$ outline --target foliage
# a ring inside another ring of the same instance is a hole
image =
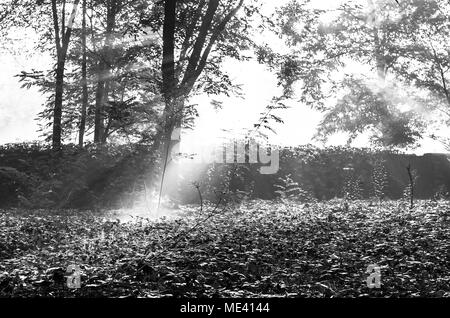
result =
[[[290,174],[286,176],[278,178],[278,182],[275,185],[276,190],[275,193],[279,198],[284,199],[288,199],[297,200],[301,202],[311,201],[313,198],[311,194],[307,191],[301,188],[298,183],[293,180]]]
[[[253,197],[254,192],[255,180],[252,180],[253,169],[247,164],[236,164],[214,164],[210,165],[206,172],[205,177],[201,179],[204,185],[205,196],[208,200],[215,201],[222,197],[226,203],[231,201],[238,202]]]
[[[399,87],[380,88],[364,79],[347,76],[342,82],[342,89],[343,97],[338,100],[332,109],[326,113],[321,123],[317,133],[317,137],[322,140],[326,141],[328,136],[330,136],[337,132],[344,131],[349,133],[348,145],[358,136],[364,133],[370,133],[370,137],[373,144],[387,148],[395,146],[396,147],[405,148],[412,145],[416,145],[418,141],[422,138],[424,127],[420,117],[413,111],[401,111],[397,108],[407,99],[406,94],[398,94]]]
[[[181,203],[199,203],[199,195],[193,183],[199,184],[199,188],[205,201],[216,202],[220,196],[227,202],[239,202],[243,200],[256,198],[267,199],[275,199],[280,189],[274,185],[284,186],[287,191],[286,183],[279,182],[287,176],[301,189],[297,199],[307,201],[315,199],[328,200],[336,197],[361,198],[383,197],[393,199],[400,199],[409,182],[406,167],[411,161],[417,171],[418,177],[414,196],[421,199],[432,198],[442,185],[449,187],[450,173],[447,157],[438,155],[421,157],[389,151],[382,151],[344,147],[331,147],[323,149],[311,146],[280,149],[280,170],[274,175],[261,175],[259,171],[261,164],[188,164],[183,169],[183,180],[179,180],[176,200]],[[34,208],[67,206],[89,208],[106,207],[128,207],[150,193],[153,184],[159,180],[149,178],[145,172],[157,157],[153,151],[151,144],[107,145],[88,145],[83,149],[70,145],[65,146],[60,155],[53,154],[49,147],[41,144],[11,144],[0,147],[0,167],[6,167],[9,173],[0,173],[0,185],[3,191],[0,200],[0,206],[18,206],[20,195],[29,201]]]
[[[0,167],[0,191],[3,200],[9,202],[13,206],[17,204],[19,196],[28,195],[31,191],[31,187],[34,183],[29,178],[26,174],[21,172],[14,168],[10,167]]]
[[[351,202],[349,212],[343,211],[340,203],[325,202],[308,206],[279,204],[267,201],[253,201],[238,208],[222,210],[193,230],[194,224],[205,219],[205,213],[199,213],[195,207],[183,207],[183,218],[154,222],[140,217],[126,224],[111,217],[106,220],[87,213],[69,211],[56,213],[43,210],[32,212],[14,210],[0,211],[0,297],[159,297],[163,296],[184,297],[450,297],[446,258],[450,247],[448,202],[421,201],[412,212],[401,202],[383,202],[380,209],[361,201]],[[81,271],[81,289],[67,289],[65,271],[68,265],[80,265]],[[376,263],[381,269],[381,289],[368,289],[366,267]],[[332,210],[334,218],[328,217]]]
[[[288,50],[279,53],[269,46],[262,46],[259,51],[259,59],[273,67],[279,74],[280,84],[289,96],[299,96],[301,102],[324,112],[325,117],[321,124],[317,138],[325,140],[336,132],[348,133],[350,142],[357,136],[364,134],[370,136],[375,145],[403,148],[416,144],[425,132],[424,123],[434,124],[437,118],[440,123],[448,124],[449,95],[448,86],[448,45],[442,39],[448,37],[450,26],[447,13],[449,8],[447,1],[435,0],[430,1],[416,0],[397,1],[387,0],[375,0],[362,4],[358,1],[347,1],[334,10],[317,10],[307,1],[291,1],[277,11],[275,31],[285,40]]]
[[[373,193],[375,197],[381,200],[386,196],[386,189],[388,185],[388,173],[385,166],[385,161],[379,158],[375,160],[372,176],[373,186]]]
[[[13,145],[4,145],[0,149],[2,163],[5,167],[0,175],[0,182],[7,195],[1,197],[0,206],[14,206],[20,195],[30,202],[29,208],[61,208],[65,206],[77,207],[88,206],[92,208],[97,207],[117,206],[123,203],[133,202],[136,198],[131,197],[138,193],[137,188],[141,188],[144,181],[143,172],[154,159],[154,154],[148,153],[149,146],[143,145],[124,145],[120,146],[108,145],[103,146],[91,145],[81,149],[73,145],[65,145],[59,154],[55,154],[48,145],[38,144],[17,144]]]
[[[110,1],[86,0],[87,30],[82,30],[80,12],[76,16],[67,57],[63,87],[57,91],[64,89],[61,124],[63,137],[66,141],[75,136],[80,127],[83,89],[84,83],[88,86],[88,100],[86,122],[86,134],[94,133],[95,142],[144,140],[167,122],[167,113],[162,113],[166,102],[162,99],[166,74],[163,61],[164,45],[171,42],[165,33],[161,42],[159,36],[163,33],[164,23],[172,18],[165,16],[164,6],[165,2],[148,0],[124,0]],[[176,1],[176,10],[174,18],[174,72],[179,83],[179,95],[184,97],[182,103],[188,103],[189,96],[201,93],[212,95],[231,95],[239,92],[239,86],[234,84],[221,66],[225,59],[230,58],[241,61],[249,59],[245,52],[251,48],[253,41],[248,35],[255,25],[254,20],[261,16],[258,0],[244,1],[221,0],[217,1]],[[53,30],[55,17],[60,24],[62,34],[70,5],[66,0],[40,1],[14,0],[15,14],[8,14],[4,24],[6,32],[17,28],[21,30],[31,29],[38,34],[39,40],[36,49],[51,55],[55,62],[40,69],[24,70],[18,75],[24,87],[37,86],[47,99],[39,116],[42,131],[47,139],[51,138],[49,129],[52,125],[55,97],[55,68],[60,68],[59,58],[61,54],[55,52],[55,41],[58,34]],[[196,115],[195,105],[185,105],[181,112],[185,125],[189,126]],[[83,49],[87,49],[87,84],[82,79]],[[86,46],[81,40],[86,36]],[[52,3],[56,12],[52,15]]]
[[[356,174],[352,168],[345,178],[344,185],[342,190],[343,194],[343,197],[350,200],[359,200],[363,198],[363,194],[362,183],[361,177]],[[343,169],[349,169],[347,167]]]
[[[439,187],[439,188],[436,192],[434,196],[434,199],[437,200],[449,200],[450,198],[450,193],[447,187],[448,186],[443,185]]]

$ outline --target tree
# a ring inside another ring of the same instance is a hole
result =
[[[72,28],[71,50],[67,53],[64,91],[63,95],[64,107],[62,114],[62,138],[73,138],[77,130],[78,143],[84,143],[86,133],[90,133],[93,127],[103,137],[96,142],[106,142],[107,138],[116,134],[118,138],[133,138],[144,131],[155,122],[154,105],[153,99],[156,92],[158,46],[139,34],[131,33],[140,22],[141,15],[152,5],[151,1],[137,0],[122,1],[117,0],[113,3],[109,0],[88,0],[86,4],[82,23]],[[47,134],[47,121],[53,118],[53,106],[50,102],[54,95],[54,81],[53,74],[47,70],[34,70],[30,72],[22,72],[21,78],[27,88],[35,84],[49,99],[40,115],[42,130]],[[53,39],[52,34],[48,34],[46,26],[47,20],[40,21],[37,16],[30,15],[34,17],[25,25],[34,27],[41,37],[38,48],[44,52],[48,50],[48,45]],[[117,9],[113,32],[106,32],[107,6],[112,3]],[[106,37],[110,38],[110,46],[105,48]],[[101,105],[98,102],[99,91],[103,97]],[[103,108],[99,115],[98,107]],[[147,45],[141,45],[143,40]],[[100,115],[102,121],[98,121]]]
[[[159,12],[155,10],[153,15],[149,17],[147,21],[158,21],[151,26],[156,30],[162,27],[163,35],[161,71],[161,93],[164,103],[164,109],[159,129],[154,137],[153,149],[162,153],[162,184],[169,159],[170,154],[176,152],[178,141],[172,141],[171,136],[175,129],[181,127],[186,118],[186,101],[192,93],[203,88],[205,92],[217,94],[224,93],[232,86],[227,76],[218,67],[226,56],[242,59],[239,49],[246,49],[250,47],[251,40],[241,31],[250,28],[250,17],[257,12],[257,8],[251,4],[244,6],[244,0],[236,1],[232,0],[224,1],[215,0],[205,1],[173,1],[165,0],[163,19]],[[238,17],[237,14],[243,7],[246,12],[246,17]],[[209,75],[201,79],[205,73]]]
[[[7,19],[14,11],[17,8],[19,0],[11,0],[6,3],[0,3],[0,23],[1,23]]]
[[[14,14],[7,28],[13,27],[30,28],[40,33],[46,39],[45,43],[41,43],[40,47],[45,50],[49,49],[46,45],[51,44],[51,50],[55,57],[55,67],[51,75],[52,79],[52,86],[48,89],[52,91],[52,144],[54,150],[59,150],[61,146],[62,136],[62,120],[65,71],[69,46],[70,45],[74,22],[80,0],[74,0],[67,22],[66,0],[35,1],[20,1],[18,0],[14,2],[14,7],[19,14]],[[40,81],[43,75],[40,71],[35,71],[28,73],[24,71],[20,75],[22,81],[29,79]],[[29,86],[26,82],[25,86]]]
[[[81,36],[82,38],[81,42],[82,48],[82,80],[81,78],[83,92],[82,95],[82,107],[80,116],[79,133],[79,148],[83,147],[84,143],[84,137],[86,126],[86,115],[88,104],[89,95],[88,97],[87,73],[87,50],[86,35],[87,37],[86,30],[86,0],[83,0],[82,9],[83,7],[82,18],[82,32]]]
[[[413,110],[405,111],[400,111],[397,107],[409,99],[409,95],[399,93],[400,87],[396,85],[381,88],[365,79],[352,76],[345,76],[341,83],[342,91],[342,95],[326,113],[319,126],[316,137],[324,141],[332,134],[342,131],[349,133],[348,141],[349,145],[358,135],[365,133],[370,133],[370,137],[373,144],[388,148],[395,146],[404,148],[416,144],[422,137],[424,128],[420,118]]]
[[[67,26],[65,25],[66,5],[66,1],[64,0],[62,4],[61,18],[58,17],[58,11],[57,0],[51,0],[51,6],[53,19],[54,37],[56,48],[57,64],[55,74],[55,95],[53,117],[53,127],[52,144],[54,150],[59,150],[61,146],[62,124],[61,126],[62,119],[62,115],[64,83],[64,75],[67,53],[71,37],[74,20],[80,0],[74,0],[72,11]]]
[[[450,17],[448,13],[450,5],[447,1],[436,0],[432,1],[421,1],[417,0],[412,2],[416,9],[410,14],[406,15],[407,23],[409,27],[409,36],[401,39],[404,43],[404,48],[401,53],[403,58],[396,63],[393,67],[393,71],[401,80],[410,85],[418,88],[428,99],[428,103],[423,103],[420,110],[428,113],[435,112],[438,119],[438,124],[446,126],[450,126],[450,97],[448,72],[450,69],[450,48],[444,39],[450,35]],[[448,141],[445,136],[439,136],[437,132],[433,131],[431,137],[440,141],[448,148]],[[408,10],[408,6],[404,3],[400,3],[401,10]]]
[[[94,142],[105,142],[106,140],[104,117],[105,109],[105,102],[106,102],[110,87],[109,88],[110,82],[111,70],[113,62],[111,55],[111,51],[114,39],[114,31],[116,24],[117,15],[123,7],[126,2],[124,1],[110,0],[106,0],[104,4],[106,8],[106,18],[105,37],[102,55],[98,64],[96,97],[95,112],[95,121]]]
[[[61,116],[61,138],[75,137],[76,130],[80,146],[84,141],[86,135],[94,131],[94,142],[103,143],[114,136],[121,141],[138,142],[150,147],[150,152],[167,160],[167,154],[176,145],[169,142],[175,128],[191,125],[196,107],[189,104],[189,98],[196,94],[232,94],[238,90],[221,66],[225,58],[248,59],[246,54],[254,46],[249,34],[254,25],[253,19],[259,16],[257,1],[230,0],[192,1],[104,0],[86,0],[83,4],[83,20],[73,28],[71,46],[66,55],[63,92],[64,110]],[[36,85],[51,99],[54,95],[52,74],[47,69],[21,73],[25,86]],[[45,51],[53,36],[47,33],[48,23],[37,23],[40,17],[32,15],[29,25],[36,28],[42,38],[39,47]],[[53,118],[54,113],[48,102],[40,116],[42,123]],[[156,171],[152,165],[150,175],[155,176]]]
[[[217,0],[205,1],[200,1],[197,6],[192,2],[188,1],[186,6],[182,1],[173,1],[165,0],[164,5],[163,50],[161,73],[162,73],[162,93],[165,103],[165,109],[163,117],[165,121],[164,130],[165,139],[169,140],[174,128],[181,126],[184,107],[184,100],[190,95],[197,81],[207,65],[211,52],[216,44],[227,45],[226,41],[230,41],[230,30],[221,44],[217,43],[220,37],[224,37],[225,29],[243,5],[244,1],[240,0],[235,5],[233,1],[223,1],[223,8],[220,8],[221,1]],[[177,4],[181,5],[179,11],[193,8],[191,19],[186,26],[182,43],[176,43]],[[179,60],[175,59],[177,45],[179,49]],[[229,46],[221,49],[229,49]]]
[[[175,1],[175,18],[172,30],[166,29],[171,18],[165,19],[164,10],[165,3],[142,0],[86,0],[85,22],[79,27],[72,28],[71,51],[66,54],[65,86],[63,91],[64,107],[61,124],[62,137],[69,137],[78,127],[78,138],[94,127],[94,141],[103,143],[114,133],[127,137],[140,134],[143,142],[162,139],[162,133],[154,133],[157,125],[169,134],[166,124],[180,126],[184,119],[184,125],[195,111],[186,101],[188,97],[201,91],[210,94],[232,94],[235,87],[220,66],[223,60],[228,57],[239,59],[247,58],[240,52],[251,48],[251,41],[244,31],[251,28],[251,16],[257,14],[257,7],[249,3],[244,6],[243,1]],[[54,94],[51,89],[52,83],[50,72],[40,71],[23,72],[21,76],[25,86],[38,85],[43,93]],[[27,24],[37,30],[41,36],[40,49],[46,50],[54,36],[48,34],[47,20],[40,21],[40,16],[33,16]],[[48,105],[39,115],[46,120],[54,117],[53,106]],[[32,12],[37,4],[27,4],[26,9]],[[88,102],[86,106],[85,82],[88,83]],[[237,16],[240,8],[245,8],[245,15]],[[173,58],[170,58],[170,41],[173,47]],[[157,36],[164,32],[161,42]],[[81,124],[84,117],[86,128]],[[88,108],[85,117],[83,108]],[[93,102],[95,107],[89,107]]]
[[[90,29],[91,38],[90,55],[92,62],[91,75],[95,84],[93,119],[94,137],[94,143],[106,143],[109,136],[123,129],[123,135],[128,137],[136,132],[133,126],[141,125],[145,116],[144,111],[148,112],[153,105],[142,99],[143,94],[149,96],[156,93],[154,89],[157,75],[153,61],[158,53],[156,41],[149,41],[145,31],[137,31],[141,16],[154,5],[153,1],[135,0],[93,0],[90,4],[91,15],[90,20],[91,24]],[[149,42],[150,46],[146,47],[141,42]],[[143,80],[152,82],[147,84],[141,83]]]
[[[445,36],[448,23],[444,13],[448,5],[441,1],[406,0],[399,3],[386,0],[369,1],[365,6],[353,1],[342,4],[330,22],[324,22],[322,17],[329,13],[325,11],[311,9],[294,1],[280,10],[278,22],[280,32],[286,37],[290,50],[289,54],[275,55],[274,62],[283,66],[279,73],[280,83],[290,94],[297,83],[301,84],[301,101],[325,112],[325,117],[320,126],[318,137],[324,140],[332,133],[342,131],[350,133],[349,143],[358,135],[371,131],[373,142],[386,147],[406,147],[417,142],[424,135],[422,114],[433,104],[437,81],[442,83],[438,89],[444,98],[446,91],[438,64],[444,65],[445,57],[435,58],[432,49],[426,50],[428,56],[419,52],[424,52],[418,38],[431,38],[422,34],[432,32],[436,39]],[[372,72],[342,74],[344,67],[350,64],[360,65],[365,71],[366,65]],[[435,64],[434,70],[429,64]],[[333,106],[323,106],[327,103]]]

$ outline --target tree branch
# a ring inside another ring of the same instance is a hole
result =
[[[67,53],[68,47],[70,40],[73,25],[77,10],[80,0],[75,0],[73,6],[70,18],[69,17],[69,22],[67,26],[67,30],[64,32],[64,36],[62,42],[62,58],[65,59]]]
[[[450,106],[450,95],[447,86],[444,72],[440,62],[439,61],[436,51],[432,45],[433,55],[434,59],[438,67],[442,83],[442,88],[446,97],[447,102]]]
[[[194,45],[192,53],[189,59],[188,65],[185,72],[182,82],[182,86],[189,82],[190,83],[189,79],[193,74],[197,68],[206,39],[214,17],[216,12],[219,5],[219,0],[209,0],[208,7],[206,13],[201,25],[200,30]]]
[[[56,47],[58,58],[61,50],[60,33],[57,9],[56,0],[52,0],[52,12],[54,29],[56,46]]]
[[[195,27],[197,23],[197,21],[200,17],[201,13],[206,1],[205,0],[201,0],[195,13],[193,17],[192,22],[186,33],[186,34],[185,38],[181,47],[180,60],[180,61],[184,61],[186,58],[187,51],[189,47],[189,44],[195,30]]]
[[[61,37],[64,37],[65,27],[66,27],[65,23],[65,19],[66,9],[65,11],[66,4],[66,0],[63,0],[63,5],[61,11]]]
[[[199,61],[196,69],[192,72],[191,76],[185,77],[182,84],[188,92],[189,92],[193,85],[200,75],[204,69],[206,65],[207,60],[212,49],[212,48],[224,30],[226,26],[229,22],[237,13],[243,5],[244,0],[240,0],[239,4],[221,21],[212,34],[208,44],[203,53]],[[186,71],[186,75],[190,75],[187,73]]]

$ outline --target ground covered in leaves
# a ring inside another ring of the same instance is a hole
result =
[[[135,217],[133,222],[123,222],[86,212],[64,211],[26,211],[16,210],[0,211],[0,297],[44,296],[49,297],[309,297],[450,297],[450,202],[418,201],[413,211],[402,201],[377,203],[333,201],[306,205],[288,202],[253,201],[214,210],[212,206],[207,206],[200,212],[198,207],[185,207],[181,218],[174,220],[164,219],[157,222]],[[66,284],[68,265],[78,265],[81,269],[81,289],[69,289]],[[367,288],[367,266],[377,264],[381,270],[381,288]]]

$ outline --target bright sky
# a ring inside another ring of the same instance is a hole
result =
[[[38,65],[42,65],[43,60],[50,60],[42,56],[29,56],[0,51],[2,66],[0,77],[0,93],[2,97],[0,100],[0,143],[27,141],[38,139],[39,135],[37,131],[38,127],[37,122],[34,120],[39,112],[44,101],[43,97],[36,88],[26,89],[22,89],[17,77],[14,76],[23,70],[29,70]]]
[[[199,104],[200,117],[197,121],[195,131],[187,133],[183,138],[188,143],[200,140],[208,142],[222,135],[224,129],[240,132],[245,129],[251,129],[274,96],[278,93],[276,77],[263,66],[255,62],[228,62],[225,66],[235,83],[243,85],[244,98],[232,97],[223,100],[224,106],[222,110],[216,111],[211,105],[211,99],[218,99],[214,97],[201,96],[193,101]],[[36,119],[37,113],[41,111],[44,97],[39,94],[36,89],[21,89],[18,79],[14,76],[21,71],[39,67],[39,65],[48,65],[50,61],[49,57],[37,53],[31,56],[23,54],[24,49],[14,53],[6,51],[0,53],[2,60],[2,69],[0,75],[0,90],[2,98],[0,100],[0,144],[12,142],[28,141],[40,139]],[[297,145],[311,143],[317,126],[321,119],[322,114],[296,102],[291,102],[291,109],[281,111],[277,113],[285,121],[285,125],[276,125],[277,135],[270,134],[270,142],[283,145]],[[317,7],[330,9],[338,6],[343,0],[313,0],[313,4]],[[436,142],[426,141],[418,152],[443,152],[442,146]],[[279,5],[287,0],[278,1],[264,0],[266,9],[271,10],[275,5]],[[344,144],[346,139],[341,136],[336,136],[330,139],[330,144]],[[364,137],[355,143],[356,147],[367,145]]]

